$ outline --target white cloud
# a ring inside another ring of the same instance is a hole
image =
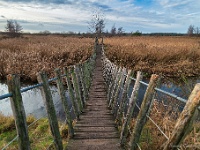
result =
[[[25,30],[28,31],[33,30],[30,28],[34,28],[34,30],[43,30],[47,27],[47,30],[57,31],[61,31],[65,30],[80,31],[87,32],[87,22],[90,21],[93,12],[100,9],[104,13],[106,20],[108,31],[114,23],[117,27],[122,25],[126,31],[133,31],[139,29],[137,28],[150,32],[157,31],[168,32],[173,31],[182,32],[186,32],[187,28],[190,24],[194,24],[196,26],[200,26],[200,22],[199,18],[200,10],[199,12],[200,1],[186,0],[153,0],[150,6],[144,4],[139,6],[135,4],[138,0],[128,0],[124,1],[118,0],[106,0],[102,1],[96,0],[81,0],[73,1],[75,0],[61,1],[58,3],[53,0],[51,4],[47,1],[40,2],[39,0],[29,1],[22,0],[17,2],[13,0],[5,1],[0,0],[0,30],[4,30],[4,26],[3,22],[7,19],[12,19],[20,21]]]

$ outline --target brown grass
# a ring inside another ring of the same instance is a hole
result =
[[[177,105],[179,104],[173,100],[168,99],[168,103],[167,105],[160,101],[155,100],[153,106],[150,116],[168,137],[172,136],[171,135],[177,120],[180,114],[179,108],[178,108],[181,104]],[[143,129],[142,132],[140,139],[140,147],[145,150],[149,150],[150,149],[154,150],[163,149],[164,144],[168,141],[167,140],[164,136],[150,120],[148,120]],[[194,128],[191,131],[191,132],[181,144],[180,147],[181,150],[186,150],[184,149],[190,150],[194,150],[197,146],[199,149],[200,143],[200,132],[199,134],[200,128],[200,123],[199,121],[195,121],[193,125]],[[133,130],[135,123],[135,119],[133,119],[131,123],[131,130]]]
[[[9,38],[0,40],[0,78],[5,78],[7,74],[20,74],[23,80],[27,80],[36,81],[36,76],[37,72],[41,71],[45,71],[50,74],[50,77],[53,77],[53,70],[58,67],[60,68],[75,64],[85,60],[91,55],[93,48],[92,50],[93,43],[93,39],[85,38],[80,38],[52,36],[28,36],[21,38]]]
[[[119,65],[122,65],[134,69],[135,71],[140,70],[150,74],[154,73],[158,73],[156,74],[162,73],[163,75],[177,77],[184,75],[185,76],[195,76],[200,75],[200,39],[197,37],[151,37],[145,36],[147,37],[141,36],[143,37],[119,37],[107,38],[104,40],[106,53],[109,59]]]

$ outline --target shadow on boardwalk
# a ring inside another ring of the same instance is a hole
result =
[[[115,127],[113,116],[108,108],[107,103],[106,92],[105,83],[103,78],[102,69],[100,46],[98,46],[97,51],[96,65],[94,70],[92,83],[90,89],[90,94],[88,102],[87,100],[87,105],[83,113],[80,117],[80,119],[75,126],[75,135],[73,139],[70,139],[67,149],[68,150],[118,150],[122,149],[120,146],[118,130]]]

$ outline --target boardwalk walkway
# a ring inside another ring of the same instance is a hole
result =
[[[87,102],[87,106],[80,118],[80,121],[78,121],[75,127],[75,135],[73,139],[70,139],[67,149],[70,150],[120,150],[119,137],[117,130],[115,127],[113,116],[107,106],[106,92],[105,85],[102,72],[101,55],[100,50],[100,46],[97,48],[97,52],[96,65],[94,70],[92,84],[90,88],[90,93],[89,99]]]

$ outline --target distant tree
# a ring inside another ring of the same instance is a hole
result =
[[[20,36],[21,33],[23,29],[21,25],[16,21],[11,20],[7,20],[7,23],[5,27],[6,31],[7,32],[9,36],[16,37]]]
[[[117,30],[115,26],[114,24],[111,29],[110,33],[113,37],[115,34],[116,36]]]
[[[142,31],[141,33],[138,29],[137,31],[131,34],[134,36],[141,36],[142,35]]]
[[[15,22],[15,33],[21,33],[23,29],[23,28],[17,21],[13,21]]]
[[[190,36],[193,35],[195,30],[194,25],[190,25],[188,28],[187,34]]]
[[[117,33],[117,34],[122,35],[124,32],[123,27],[119,27]]]
[[[90,32],[95,33],[96,33],[96,35],[97,37],[101,35],[103,33],[105,26],[105,20],[104,15],[100,12],[96,12],[92,17],[91,21],[89,22],[88,23],[89,26],[88,27],[90,31]]]
[[[199,35],[200,34],[200,30],[199,27],[196,27],[195,30],[195,34]]]
[[[49,35],[51,34],[51,32],[47,30],[43,31],[40,31],[40,34]]]

